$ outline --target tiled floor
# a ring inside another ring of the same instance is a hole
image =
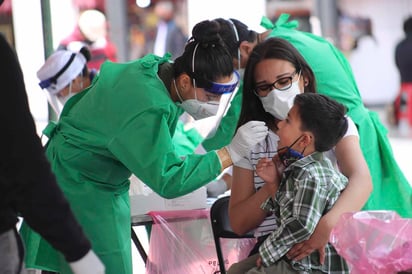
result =
[[[394,126],[389,124],[386,107],[381,107],[379,108],[369,108],[378,113],[383,124],[387,127],[388,131],[389,140],[391,144],[394,156],[399,166],[408,180],[412,186],[412,169],[410,168],[410,164],[412,152],[412,127],[405,132]]]

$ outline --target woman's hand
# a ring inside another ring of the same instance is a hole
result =
[[[256,264],[257,268],[259,268],[263,266],[262,258],[259,256],[257,259]]]
[[[332,227],[329,227],[327,223],[323,222],[324,220],[322,218],[316,227],[314,232],[309,239],[294,245],[287,254],[287,257],[290,259],[296,260],[298,261],[306,257],[316,250],[319,252],[319,256],[320,264],[323,264],[325,259],[325,247],[328,242]]]

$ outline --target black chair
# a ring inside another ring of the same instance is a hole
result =
[[[210,215],[212,228],[216,250],[219,266],[220,271],[216,271],[216,273],[226,274],[225,264],[221,246],[220,238],[254,238],[253,231],[248,233],[244,235],[239,235],[233,232],[232,228],[231,228],[228,214],[229,202],[229,196],[225,196],[216,200],[212,205],[210,211]]]

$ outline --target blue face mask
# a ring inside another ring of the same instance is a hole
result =
[[[278,155],[280,160],[285,167],[287,167],[296,161],[304,157],[304,155],[303,154],[305,149],[301,152],[299,152],[291,148],[303,135],[302,135],[296,139],[290,146],[285,146],[277,150]]]

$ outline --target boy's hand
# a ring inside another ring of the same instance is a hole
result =
[[[263,264],[262,263],[262,258],[260,256],[257,258],[256,265],[259,269]]]
[[[280,159],[278,154],[276,154],[272,159],[272,160],[276,166],[278,173],[279,174],[283,174],[285,167],[281,160]]]
[[[261,158],[258,162],[256,166],[256,172],[259,177],[264,181],[268,183],[272,183],[276,181],[277,176],[278,178],[276,168],[274,163],[271,159],[265,158]]]
[[[262,179],[265,183],[265,187],[269,190],[270,194],[273,195],[276,193],[279,184],[280,178],[280,177],[275,164],[271,159],[265,158],[263,158],[258,161],[256,168],[256,172],[258,176],[262,178]]]

